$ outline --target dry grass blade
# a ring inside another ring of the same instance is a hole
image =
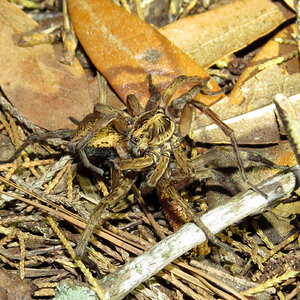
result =
[[[234,295],[235,296],[239,299],[243,300],[247,300],[247,298],[239,293],[234,289],[229,286],[223,282],[212,276],[211,276],[204,272],[191,266],[184,262],[176,261],[173,263],[184,268],[204,278],[217,285],[222,289],[227,292]],[[220,295],[216,290],[216,293],[220,296],[224,297],[224,294]]]
[[[38,195],[27,190],[0,176],[0,181],[1,181],[29,195],[34,198],[38,199],[41,202],[31,200],[20,196],[14,193],[10,193],[3,191],[1,191],[2,194],[8,196],[8,197],[17,199],[42,210],[48,213],[53,216],[64,219],[71,224],[83,229],[86,227],[86,220],[75,214],[74,214],[61,206],[54,203]],[[126,239],[119,238],[117,234],[112,234],[107,230],[104,229],[100,230],[96,228],[93,233],[114,244],[115,245],[125,249],[133,254],[138,255],[143,251],[139,249],[144,248],[139,245],[131,241],[127,241]],[[47,204],[45,205],[41,204],[40,202]]]

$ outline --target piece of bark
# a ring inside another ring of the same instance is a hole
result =
[[[202,230],[192,223],[188,223],[173,235],[169,236],[113,274],[107,276],[100,281],[101,288],[108,300],[111,299],[117,300],[122,299],[132,290],[141,283],[159,271],[174,260],[197,245],[204,242],[206,238]],[[262,191],[268,195],[267,199],[251,190],[237,195],[231,199],[231,201],[212,210],[202,216],[201,219],[211,232],[215,234],[232,224],[240,221],[244,218],[250,215],[258,214],[278,200],[289,195],[297,187],[300,176],[300,169],[298,165],[288,170],[280,173],[262,183],[258,186]]]

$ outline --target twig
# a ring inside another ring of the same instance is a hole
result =
[[[209,300],[209,298],[204,296],[203,294],[199,295],[200,294],[196,293],[190,288],[175,277],[163,272],[160,272],[158,275],[168,282],[172,283],[175,286],[182,291],[191,298],[197,300]]]
[[[72,159],[72,156],[68,155],[64,155],[66,156],[61,157],[59,161],[58,161],[49,168],[38,180],[33,183],[33,187],[35,188],[39,188],[43,186],[43,185],[51,180],[55,175],[57,173],[62,169],[63,169],[66,164]]]
[[[61,62],[68,65],[73,65],[74,61],[75,53],[76,47],[77,49],[78,40],[75,34],[72,23],[69,16],[68,11],[67,4],[67,0],[63,0],[62,2],[63,18],[63,28],[62,32],[63,50],[63,55],[61,59]]]
[[[195,274],[197,278],[212,290],[216,288],[215,287],[211,288],[213,287],[209,284],[208,286],[208,284],[207,280],[212,282],[216,285],[220,287],[224,291],[233,295],[239,299],[243,300],[247,300],[244,296],[240,295],[236,288],[234,289],[229,285],[218,279],[217,278],[216,276],[212,276],[207,273],[184,262],[176,261],[175,264],[186,269],[187,269]],[[224,295],[218,295],[224,298]],[[197,260],[196,263],[200,263]],[[216,272],[215,268],[213,272]],[[217,293],[218,294],[218,291],[214,291]],[[224,273],[221,274],[224,276]],[[228,275],[227,273],[226,276]]]
[[[106,300],[106,297],[104,296],[102,291],[96,280],[92,275],[90,271],[86,267],[83,263],[76,255],[74,250],[62,233],[56,224],[51,216],[47,216],[47,219],[51,226],[51,227],[56,234],[59,238],[76,264],[80,269],[85,276],[89,283],[92,285],[93,289],[101,300]]]
[[[189,223],[184,225],[181,229],[174,234],[166,238],[115,273],[103,278],[101,282],[101,287],[107,298],[116,300],[122,299],[132,290],[142,282],[158,272],[168,264],[192,248],[206,240],[205,234],[194,223]],[[212,210],[205,214],[201,218],[202,222],[215,234],[232,224],[240,221],[247,216],[260,213],[266,208],[276,201],[290,194],[298,186],[297,182],[300,177],[300,168],[296,166],[270,178],[258,186],[262,191],[268,195],[267,199],[251,190],[237,195],[228,203]]]

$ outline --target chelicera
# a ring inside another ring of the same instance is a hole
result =
[[[42,135],[33,135],[18,149],[13,157],[2,163],[14,160],[27,145],[34,142],[56,137],[69,138],[68,147],[71,151],[77,153],[85,167],[103,176],[102,168],[91,163],[88,157],[98,155],[106,158],[119,172],[118,182],[114,186],[111,193],[102,200],[95,208],[89,219],[81,240],[76,249],[77,255],[82,256],[95,226],[97,225],[103,211],[107,208],[114,205],[129,192],[137,177],[142,174],[144,187],[164,189],[182,205],[191,219],[204,230],[209,239],[213,240],[216,244],[220,244],[195,215],[190,210],[174,187],[179,182],[191,182],[200,178],[213,177],[220,180],[220,174],[214,170],[206,168],[200,156],[190,160],[182,146],[183,139],[189,128],[191,117],[185,112],[195,108],[206,114],[216,122],[231,140],[240,171],[244,180],[249,184],[251,188],[259,192],[254,186],[247,182],[237,144],[232,130],[228,127],[210,110],[203,104],[193,99],[196,94],[204,90],[209,96],[211,93],[207,85],[209,79],[203,79],[197,76],[192,77],[182,76],[175,79],[161,95],[154,85],[149,75],[149,88],[151,96],[144,109],[134,95],[129,95],[127,101],[127,112],[100,103],[95,105],[94,113],[86,117],[78,126],[77,131],[63,130],[46,133]],[[190,91],[171,101],[171,99],[180,86],[187,83],[195,84]]]

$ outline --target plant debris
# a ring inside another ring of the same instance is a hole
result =
[[[69,1],[71,20],[67,14],[67,2],[63,0],[63,9],[54,1],[19,1],[19,7],[4,0],[0,0],[1,41],[0,60],[1,69],[0,82],[0,161],[8,160],[29,136],[47,136],[27,145],[14,160],[0,165],[0,299],[7,299],[184,299],[298,299],[300,266],[299,195],[299,58],[296,41],[297,25],[290,24],[298,15],[281,1],[235,1],[224,6],[224,1],[124,1]],[[242,179],[228,137],[218,133],[199,112],[195,113],[188,104],[204,109],[194,98],[197,86],[187,85],[188,94],[172,101],[183,93],[172,96],[184,76],[174,79],[180,75],[198,75],[202,93],[199,99],[212,106],[213,111],[234,128],[240,148],[236,148],[249,183],[256,185],[252,191]],[[29,13],[39,19],[64,18],[64,23],[50,27],[63,30],[62,39],[59,30],[50,39],[43,27],[43,34],[56,44],[28,45],[24,48],[17,44],[18,38],[31,36],[30,29],[41,34],[36,22],[29,18]],[[129,150],[134,134],[151,127],[160,132],[148,137],[148,141],[160,138],[165,141],[147,152],[152,163],[137,170],[131,165],[148,156],[137,157],[137,143]],[[162,125],[162,115],[173,118],[175,130],[181,145],[162,135],[173,131]],[[190,220],[197,217],[224,247],[218,247],[207,241],[204,232]],[[78,139],[72,144],[73,128],[90,113],[95,102],[103,109],[94,112],[94,122],[88,116],[76,132]],[[230,25],[239,19],[228,17],[235,11],[248,15],[231,36]],[[85,244],[86,255],[76,253],[89,224],[93,224]],[[78,149],[90,146],[89,166]],[[95,213],[95,207],[102,207],[101,220],[88,221]],[[192,180],[183,172],[184,168],[203,175]],[[167,169],[161,168],[167,154],[160,149],[170,146]],[[182,33],[170,37],[175,46],[166,38],[173,27]],[[202,66],[211,66],[210,70],[200,67],[189,55],[203,60]],[[76,38],[72,32],[72,24],[79,39],[79,46],[74,55]],[[70,128],[59,136],[52,134],[52,130]],[[158,30],[146,23],[142,19],[159,26],[168,25]],[[289,44],[278,43],[278,39],[295,39]],[[199,34],[208,39],[198,47],[194,46],[200,41]],[[116,198],[112,194],[119,189],[127,190]],[[153,173],[156,181],[152,190],[144,183],[153,182]],[[205,28],[195,32],[194,26],[205,23]],[[135,125],[131,138],[124,134]],[[155,123],[151,118],[160,112],[160,119]],[[95,156],[96,147],[101,148],[102,156]],[[95,14],[100,4],[108,8]],[[159,107],[160,92],[165,106]],[[207,50],[209,45],[222,52]],[[184,46],[181,34],[189,41]],[[171,82],[175,88],[165,90]],[[192,31],[194,40],[188,39]],[[110,116],[109,111],[119,112]]]

